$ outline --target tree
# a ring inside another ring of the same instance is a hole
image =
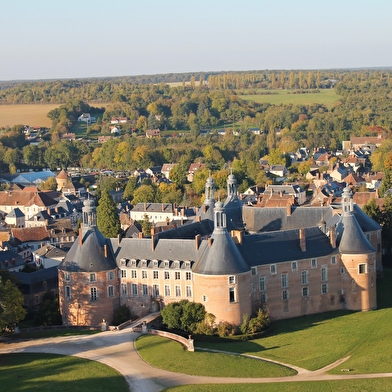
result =
[[[182,301],[169,303],[161,312],[162,318],[163,323],[167,325],[171,329],[179,329],[186,332],[190,333],[194,333],[197,329],[197,325],[204,320],[206,315],[206,311],[204,307],[201,303],[190,302],[187,300],[180,300]]]
[[[370,217],[374,220],[379,223],[381,223],[381,212],[379,207],[376,203],[375,199],[373,198],[371,198],[363,207],[363,211]]]
[[[43,297],[43,301],[40,305],[36,314],[34,318],[34,324],[39,326],[62,325],[62,319],[59,308],[59,302],[57,297],[51,292],[46,292]]]
[[[125,187],[123,195],[123,200],[125,200],[132,201],[134,193],[137,187],[136,178],[134,177],[130,177]]]
[[[57,188],[57,182],[55,177],[49,177],[48,179],[40,184],[40,189],[43,190],[51,190],[55,191]]]
[[[101,198],[99,200],[99,204],[97,208],[97,224],[98,228],[104,236],[108,238],[112,238],[116,237],[120,232],[120,223],[117,211],[116,206],[107,189],[103,190]]]
[[[147,214],[144,214],[144,218],[142,222],[141,221],[142,228],[142,232],[144,237],[150,237],[151,235],[152,223],[151,223]]]
[[[1,273],[0,276],[0,331],[7,329],[14,329],[18,322],[24,319],[26,312],[23,307],[24,299],[22,294],[15,283],[10,278],[7,273]]]

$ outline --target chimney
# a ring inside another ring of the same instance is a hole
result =
[[[213,243],[213,239],[210,237],[208,239],[208,246],[211,247]]]
[[[304,228],[300,228],[299,231],[299,235],[300,247],[302,252],[306,252],[306,239],[305,230]]]
[[[106,243],[103,247],[103,253],[105,258],[107,258],[108,254],[107,253],[107,247]]]
[[[286,207],[286,214],[287,216],[291,216],[292,214],[291,204],[287,204]]]
[[[185,215],[185,208],[182,208],[181,211],[181,216],[184,217]]]
[[[143,233],[141,232],[138,233],[138,238],[141,239],[139,238],[143,238]]]
[[[121,241],[121,235],[119,234],[117,235],[118,245],[120,245]]]
[[[181,218],[180,223],[181,227],[184,223],[184,221],[182,217]]]
[[[330,243],[333,249],[334,248],[335,250],[336,246],[336,233],[335,226],[331,226],[329,229]]]
[[[156,244],[157,240],[157,236],[156,234],[152,234],[151,238],[152,242],[152,251],[155,251]]]
[[[207,212],[207,207],[204,203],[203,206],[203,210],[202,208],[204,214],[205,213]]]
[[[144,203],[144,211],[148,210],[147,209],[146,203]]]
[[[197,251],[199,248],[200,243],[200,239],[201,235],[199,234],[198,233],[195,237],[195,247]]]
[[[79,228],[79,246],[82,246],[83,243],[82,230],[83,229]]]
[[[231,233],[230,232],[232,238],[235,243],[241,245],[242,243],[243,231],[241,230],[232,230]]]
[[[165,208],[163,203],[161,204],[162,212],[164,212]]]
[[[196,222],[201,222],[201,216],[196,216]]]

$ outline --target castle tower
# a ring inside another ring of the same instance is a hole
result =
[[[115,311],[119,305],[119,285],[117,265],[110,244],[96,227],[95,205],[93,200],[85,200],[83,210],[83,226],[79,232],[79,236],[58,268],[59,286],[59,300],[63,323],[67,325],[100,326],[103,321],[111,322]]]
[[[364,234],[360,226],[353,213],[352,191],[347,187],[343,190],[342,203],[342,215],[341,220],[337,227],[337,240],[343,266],[342,275],[342,293],[347,309],[364,311],[377,308],[376,287],[376,252]]]
[[[213,210],[214,212],[215,200],[215,194],[216,188],[215,183],[211,175],[212,174],[210,174],[206,181],[205,190],[205,198],[204,202],[199,211],[198,216],[200,216],[200,219],[202,220],[209,219],[212,223],[214,219]]]
[[[204,241],[204,248],[193,270],[194,282],[194,301],[203,303],[207,311],[216,316],[216,322],[225,321],[237,326],[241,324],[242,320],[243,314],[251,315],[250,286],[250,268],[243,258],[227,230],[226,213],[221,201],[216,203],[214,211],[214,230],[211,237],[208,241]]]
[[[68,175],[64,169],[62,169],[56,177],[57,186],[57,190],[60,191],[70,180],[69,176]]]
[[[227,217],[227,228],[229,231],[234,230],[244,230],[244,225],[242,215],[242,203],[238,196],[237,185],[237,181],[235,177],[231,172],[227,180],[227,192],[228,194],[224,204],[225,209]]]

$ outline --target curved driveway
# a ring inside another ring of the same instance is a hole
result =
[[[71,355],[101,362],[119,371],[126,379],[132,391],[157,392],[169,387],[188,384],[227,383],[261,383],[283,381],[301,381],[334,380],[360,378],[369,378],[392,377],[392,373],[354,375],[350,374],[338,375],[329,375],[325,372],[342,363],[346,358],[317,371],[310,371],[286,364],[287,366],[295,369],[299,372],[296,376],[272,378],[230,378],[195,376],[186,375],[163,370],[150,366],[139,356],[133,344],[139,335],[128,328],[120,331],[109,331],[93,335],[83,335],[23,341],[15,343],[0,343],[0,354],[15,352],[38,352]]]

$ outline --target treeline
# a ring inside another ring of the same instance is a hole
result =
[[[203,72],[197,73],[150,75],[104,78],[56,80],[0,82],[0,104],[18,104],[55,103],[62,104],[74,99],[82,100],[88,102],[115,102],[122,101],[132,94],[138,91],[141,85],[180,83],[180,87],[184,89],[208,88],[216,90],[249,89],[312,89],[333,87],[340,80],[352,73],[348,71],[267,71],[230,72],[222,73],[207,73]],[[357,72],[361,78],[368,77],[368,71]]]

